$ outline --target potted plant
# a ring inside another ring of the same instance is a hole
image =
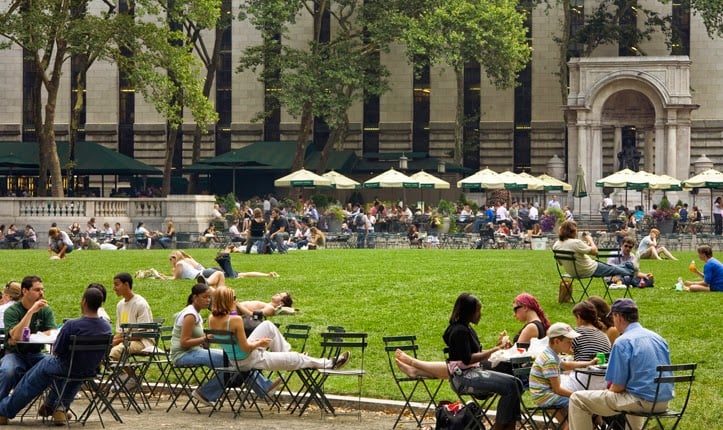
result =
[[[667,198],[664,195],[653,214],[653,220],[656,228],[663,234],[668,234],[673,232],[673,227],[675,218],[680,216],[679,215],[676,210],[671,205]]]
[[[450,232],[451,220],[453,217],[453,213],[456,212],[454,204],[443,199],[441,199],[438,204],[437,211],[442,217],[442,222],[440,230],[440,233],[446,233]]]
[[[554,207],[549,207],[544,213],[544,214],[540,220],[540,227],[543,232],[549,232],[554,231],[556,226],[563,222],[565,217],[561,209]]]
[[[344,209],[337,205],[331,205],[325,210],[324,215],[327,226],[327,231],[332,232],[341,232],[341,226],[345,219],[345,214]]]

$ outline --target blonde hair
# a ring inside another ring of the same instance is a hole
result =
[[[218,286],[213,293],[212,306],[211,311],[213,316],[219,316],[228,315],[235,307],[235,294],[233,290],[224,286]]]

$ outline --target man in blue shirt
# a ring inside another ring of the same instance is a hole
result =
[[[666,411],[669,400],[673,398],[673,384],[664,384],[658,396],[658,402],[653,405],[656,393],[656,384],[653,379],[658,375],[657,366],[670,364],[670,356],[668,344],[660,335],[642,327],[638,321],[638,307],[632,299],[625,298],[616,300],[612,306],[611,312],[615,326],[622,335],[615,341],[611,353],[605,379],[608,383],[608,390],[577,391],[571,395],[569,403],[569,420],[571,430],[593,430],[593,415],[598,415],[603,417],[616,415],[622,412],[647,412],[652,408],[657,412]],[[633,429],[638,429],[643,425],[639,417],[627,416]]]
[[[110,325],[106,320],[99,318],[97,312],[102,303],[102,293],[98,289],[90,288],[85,290],[81,303],[81,307],[83,314],[81,318],[71,320],[65,323],[54,344],[52,355],[47,355],[28,371],[22,378],[15,388],[11,396],[7,396],[0,401],[0,425],[7,425],[9,419],[13,418],[32,401],[52,384],[56,384],[56,388],[49,392],[39,410],[40,415],[47,416],[52,414],[54,423],[63,426],[66,422],[66,413],[81,385],[79,382],[68,383],[65,387],[62,399],[58,399],[58,393],[63,386],[70,365],[71,353],[70,348],[72,335],[83,336],[95,336],[106,335],[110,337],[112,333]],[[73,375],[78,376],[92,375],[105,354],[103,350],[76,353],[75,361],[82,364],[72,371],[84,374]]]
[[[701,281],[685,281],[685,290],[693,292],[697,292],[712,291],[723,292],[723,264],[713,257],[713,253],[712,248],[708,245],[702,245],[697,248],[698,256],[704,263],[704,269],[702,273],[695,267],[694,273],[695,273],[704,279]]]

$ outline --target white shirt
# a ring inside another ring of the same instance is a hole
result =
[[[538,209],[534,206],[532,206],[529,210],[529,219],[532,220],[538,220]]]
[[[496,219],[498,222],[507,220],[509,212],[507,210],[504,206],[499,206],[499,207],[496,212]]]
[[[559,201],[555,200],[550,200],[548,203],[548,208],[551,207],[561,208]]]
[[[232,224],[230,228],[229,226],[229,233],[232,238],[240,238],[241,236],[240,232],[238,228],[237,224]]]

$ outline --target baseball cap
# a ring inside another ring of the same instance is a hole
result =
[[[549,327],[547,331],[547,337],[552,338],[563,336],[572,339],[579,337],[580,333],[577,332],[565,323],[558,322],[553,324]]]
[[[611,307],[611,312],[607,315],[610,316],[614,313],[629,313],[634,312],[638,310],[636,303],[631,299],[627,298],[622,298],[615,301]]]
[[[6,285],[2,293],[8,295],[14,300],[19,300],[21,297],[21,287],[20,283],[13,281],[9,281]]]

